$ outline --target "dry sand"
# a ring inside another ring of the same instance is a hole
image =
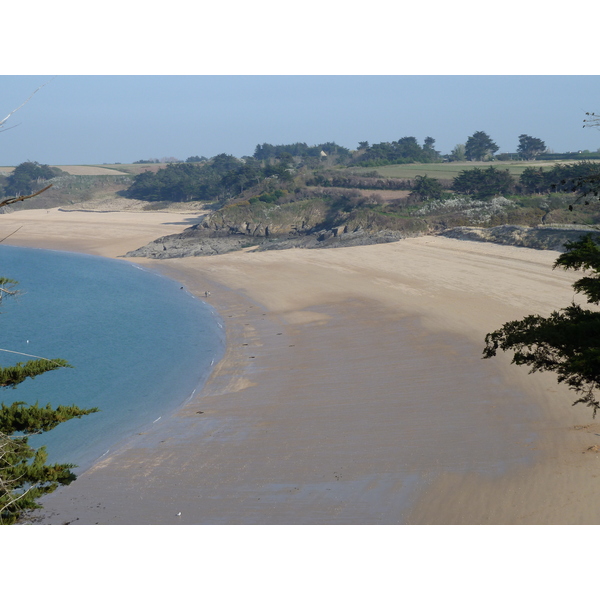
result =
[[[550,269],[558,253],[424,236],[384,245],[326,250],[293,250],[154,261],[139,258],[134,261],[174,277],[202,298],[205,290],[226,324],[228,348],[203,390],[179,410],[124,442],[70,485],[46,498],[44,523],[113,524],[414,524],[600,523],[600,509],[593,500],[600,491],[600,454],[590,449],[600,442],[600,428],[587,408],[570,406],[575,397],[549,374],[527,375],[526,370],[510,365],[508,355],[482,362],[483,336],[506,321],[534,312],[544,314],[571,301],[575,274]],[[0,234],[22,227],[4,243],[86,252],[115,257],[156,237],[184,229],[182,215],[135,213],[72,213],[30,211],[0,215]]]
[[[120,257],[130,250],[136,249],[161,236],[177,233],[199,221],[197,215],[156,212],[107,212],[77,211],[69,207],[68,211],[57,208],[47,209],[23,210],[0,215],[0,239],[10,236],[3,242],[6,244],[78,252],[108,257]]]

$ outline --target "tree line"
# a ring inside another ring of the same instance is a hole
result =
[[[350,150],[333,142],[328,142],[312,146],[299,142],[292,144],[288,144],[274,145],[266,143],[257,145],[254,152],[253,156],[256,160],[265,161],[273,159],[279,159],[283,156],[306,158],[307,157],[319,158],[323,156],[335,156],[340,163],[350,158],[351,154]]]
[[[422,146],[420,145],[415,137],[410,136],[401,138],[397,141],[391,142],[386,142],[370,145],[366,142],[362,142],[359,146],[360,152],[353,162],[356,164],[366,166],[381,166],[389,164],[404,164],[417,162],[422,163],[440,162],[440,153],[434,149],[435,139],[431,137],[426,137]]]
[[[406,180],[391,178],[380,178],[352,175],[347,176],[336,172],[318,172],[305,181],[310,186],[351,188],[381,190],[412,190],[422,197],[439,199],[446,190],[472,196],[478,199],[483,199],[498,195],[512,195],[516,194],[529,195],[559,192],[571,192],[578,191],[583,194],[591,194],[596,188],[595,179],[600,172],[600,165],[587,161],[581,161],[570,165],[557,164],[547,171],[542,168],[527,167],[519,177],[512,176],[508,170],[490,166],[486,168],[477,167],[463,170],[451,180],[444,181],[428,176],[418,176],[411,180]]]
[[[271,160],[286,156],[305,159],[309,157],[318,158],[322,152],[333,157],[336,164],[363,166],[383,166],[391,164],[426,163],[446,161],[479,161],[492,160],[499,147],[485,131],[477,131],[468,137],[465,144],[457,144],[450,154],[443,155],[435,149],[435,139],[429,136],[425,138],[422,146],[414,136],[403,137],[396,141],[375,143],[371,145],[368,141],[359,142],[357,149],[353,152],[333,142],[312,146],[302,143],[274,145],[265,143],[257,145],[253,157],[258,160]],[[518,138],[517,157],[524,160],[535,160],[547,151],[546,144],[541,139],[522,133]]]
[[[292,179],[293,168],[284,159],[275,164],[264,164],[254,159],[241,160],[226,154],[219,154],[205,163],[178,163],[170,164],[154,173],[147,171],[135,176],[133,183],[125,192],[125,196],[150,201],[166,201],[173,202],[199,200],[204,201],[225,200],[241,193],[247,188],[252,187],[269,178],[285,181]]]
[[[32,161],[27,161],[20,164],[6,177],[0,178],[0,192],[2,196],[17,196],[29,194],[37,190],[43,182],[62,175],[68,174],[57,167],[52,167]]]
[[[452,181],[443,181],[427,176],[418,177],[412,180],[376,177],[376,172],[359,175],[348,175],[336,172],[317,171],[303,182],[308,186],[350,188],[380,190],[411,190],[421,197],[440,198],[446,190],[482,199],[497,195],[521,194],[526,195],[579,191],[584,194],[592,191],[594,178],[600,171],[600,165],[589,161],[580,161],[573,164],[557,164],[546,170],[540,167],[527,167],[519,177],[512,176],[508,170],[495,167],[464,169]],[[275,180],[281,183],[291,182],[297,174],[291,156],[281,155],[275,163],[266,163],[253,158],[239,159],[227,154],[221,154],[201,163],[190,162],[171,163],[156,172],[146,171],[135,176],[124,196],[149,201],[179,202],[184,201],[226,201],[267,180]],[[26,195],[38,190],[43,183],[66,173],[58,168],[28,161],[17,166],[11,174],[0,182],[2,196]]]
[[[480,200],[499,195],[529,195],[558,192],[571,192],[576,190],[587,194],[592,188],[592,183],[587,181],[600,173],[600,165],[586,160],[570,165],[557,164],[548,170],[532,167],[527,167],[518,178],[510,174],[508,170],[495,167],[464,169],[452,181],[444,182],[426,175],[417,177],[413,180],[345,175],[332,172],[317,172],[305,180],[305,186],[334,187],[379,190],[412,190],[422,197],[438,199],[446,191],[469,195]],[[207,163],[199,164],[184,163],[170,164],[155,173],[148,171],[136,176],[132,184],[125,192],[125,196],[150,201],[205,201],[226,200],[236,196],[268,179],[274,179],[281,183],[292,182],[296,171],[286,162],[263,165],[257,161],[248,163],[227,155],[219,155]]]
[[[414,137],[405,137],[395,142],[384,142],[372,145],[365,141],[359,143],[358,151],[353,153],[333,142],[310,146],[305,143],[274,145],[265,143],[257,145],[253,157],[237,158],[231,155],[220,154],[210,159],[198,156],[189,157],[186,161],[171,162],[155,173],[148,171],[136,176],[132,184],[125,192],[126,196],[149,201],[203,201],[226,200],[269,178],[287,181],[292,179],[299,160],[315,162],[316,167],[326,155],[333,161],[365,166],[379,166],[390,164],[439,162],[443,158],[434,147],[435,139],[426,137],[422,146]],[[564,182],[583,175],[591,168],[586,162],[574,166],[556,165],[549,171],[529,166],[517,181],[507,172],[494,168],[465,170],[453,181],[452,190],[481,197],[496,194],[518,193],[535,194],[567,189],[569,184]],[[41,183],[66,173],[58,168],[31,161],[27,161],[17,166],[9,176],[0,178],[0,194],[4,196],[29,194],[39,188]],[[308,185],[378,189],[414,189],[415,182],[380,178],[376,181],[358,181],[355,177],[338,175],[332,178],[316,173]],[[458,145],[450,156],[450,160],[487,160],[499,149],[485,132],[479,131],[470,136],[465,145]],[[523,158],[531,159],[540,156],[547,148],[542,140],[524,134],[519,137],[518,153]],[[140,164],[155,163],[157,159],[136,161]]]
[[[571,165],[557,164],[548,170],[528,166],[518,178],[513,177],[506,169],[502,170],[491,166],[485,169],[477,168],[462,171],[452,182],[452,191],[463,193],[479,198],[485,198],[494,195],[500,195],[519,194],[528,195],[559,192],[572,192],[577,191],[583,195],[592,194],[596,187],[594,181],[600,173],[600,165],[587,161],[581,161]]]
[[[443,155],[434,148],[435,141],[433,137],[427,136],[421,145],[414,136],[403,137],[396,141],[388,141],[371,144],[367,141],[360,141],[355,151],[333,142],[328,142],[312,145],[302,142],[283,144],[275,144],[265,143],[257,145],[251,157],[241,157],[246,160],[251,158],[263,162],[286,160],[312,167],[318,166],[326,157],[329,164],[367,166],[383,166],[391,164],[422,163],[440,162],[445,160],[452,161],[482,161],[494,159],[499,147],[485,131],[476,131],[462,144],[457,144],[449,154]],[[541,139],[522,133],[518,139],[517,153],[501,155],[497,158],[513,157],[525,160],[533,160],[545,154],[547,150],[545,143]],[[197,155],[188,157],[185,161],[172,157],[145,159],[136,161],[132,164],[180,163],[206,163],[212,159]],[[577,153],[568,153],[570,158]]]

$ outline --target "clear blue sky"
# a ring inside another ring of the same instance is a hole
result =
[[[436,148],[445,154],[477,130],[485,130],[500,147],[500,152],[515,152],[521,133],[541,138],[554,152],[600,149],[600,130],[581,127],[586,111],[600,111],[600,76],[404,75],[329,76],[173,75],[97,75],[21,76],[1,75],[0,80],[0,119],[21,104],[37,87],[49,81],[26,105],[10,117],[0,137],[0,165],[15,165],[28,159],[48,164],[100,164],[170,156],[183,159],[193,155],[213,156],[222,152],[238,156],[251,155],[258,143],[278,144],[304,142],[310,145],[331,141],[354,150],[360,141],[379,142],[396,140],[405,136],[415,136],[421,144],[427,135],[436,139]]]

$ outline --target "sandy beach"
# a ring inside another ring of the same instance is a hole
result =
[[[481,360],[484,335],[509,320],[566,306],[574,299],[570,284],[581,275],[551,269],[558,253],[427,236],[374,246],[319,250],[298,249],[166,260],[130,259],[177,280],[217,310],[226,325],[227,351],[203,389],[179,410],[119,445],[69,486],[44,499],[43,524],[600,524],[600,508],[592,500],[600,491],[600,453],[594,449],[600,438],[600,424],[586,407],[570,406],[576,397],[550,374],[527,375],[527,370],[510,365],[510,356]],[[195,221],[193,215],[158,213],[63,212],[53,209],[24,211],[0,215],[0,238],[13,234],[3,243],[90,253],[115,258],[163,235],[180,232]]]

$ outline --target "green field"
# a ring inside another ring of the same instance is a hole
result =
[[[463,162],[418,164],[391,165],[387,166],[367,168],[354,168],[348,169],[356,174],[375,171],[383,177],[412,179],[417,176],[427,176],[439,179],[453,179],[461,172],[468,169],[494,167],[498,169],[508,169],[511,175],[518,176],[528,167],[550,169],[555,164],[571,164],[579,161],[516,161],[470,162]],[[600,162],[598,159],[590,162]]]

